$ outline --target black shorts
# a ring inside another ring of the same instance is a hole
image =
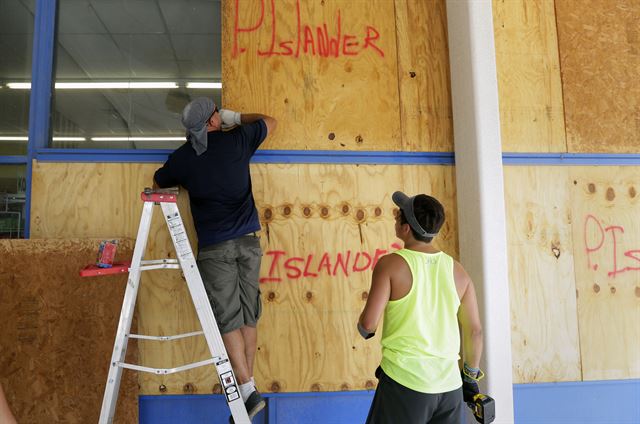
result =
[[[396,382],[386,375],[379,366],[375,373],[379,380],[372,404],[367,419],[366,424],[395,424],[399,423],[406,424],[460,424],[462,419],[463,405],[462,388],[448,392],[436,394],[421,393],[410,389]]]

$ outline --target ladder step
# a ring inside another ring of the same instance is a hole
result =
[[[158,259],[156,260],[144,260],[140,261],[141,265],[146,265],[165,264],[177,264],[179,263],[177,259]]]
[[[195,336],[202,335],[205,333],[202,331],[197,331],[195,332],[185,333],[176,335],[166,336],[152,336],[146,335],[130,334],[128,338],[135,339],[153,340],[162,341],[173,340],[185,338]]]
[[[144,372],[160,375],[166,375],[184,371],[195,368],[203,366],[212,364],[216,362],[215,358],[209,359],[185,365],[178,367],[166,369],[160,368],[154,368],[138,365],[121,362],[117,362],[114,364],[118,367]]]

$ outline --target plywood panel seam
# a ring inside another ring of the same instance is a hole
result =
[[[400,129],[404,128],[403,121],[403,114],[401,111],[402,94],[401,87],[401,83],[402,77],[401,73],[402,69],[401,64],[401,58],[399,41],[398,32],[397,28],[398,28],[397,22],[398,22],[397,4],[395,1],[393,5],[394,15],[395,29],[394,33],[396,49],[397,52],[396,57],[397,78],[396,82],[398,105],[397,111],[399,116]],[[405,145],[404,133],[401,129],[400,134],[400,150],[405,150]]]
[[[569,152],[569,148],[567,131],[566,112],[565,105],[564,76],[562,70],[562,59],[560,53],[560,48],[558,26],[558,17],[556,3],[557,0],[554,0],[553,4],[554,12],[554,26],[556,33],[556,53],[558,61],[560,78],[560,88],[562,104],[562,112],[564,140],[564,144],[565,152]],[[582,364],[580,367],[582,374]],[[575,268],[575,262],[574,265]]]

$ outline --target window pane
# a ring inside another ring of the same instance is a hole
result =
[[[0,165],[0,238],[24,238],[25,218],[25,202],[26,180],[25,175],[26,165]]]
[[[184,106],[194,97],[211,96],[219,105],[221,97],[221,88],[187,88],[187,83],[221,83],[221,41],[220,0],[59,0],[55,77],[56,85],[52,110],[52,147],[79,148],[114,148],[119,149],[174,148],[185,142],[185,132],[180,122],[180,114]],[[65,83],[86,83],[78,88],[69,88]],[[116,89],[112,84],[120,84]]]
[[[24,1],[20,0],[0,0],[0,155],[26,155],[28,130],[31,71],[35,0]],[[15,83],[23,83],[22,88],[9,88],[16,87]]]

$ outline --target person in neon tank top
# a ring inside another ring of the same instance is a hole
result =
[[[393,194],[392,199],[399,208],[395,222],[395,235],[404,242],[404,248],[382,257],[374,269],[368,298],[357,325],[360,334],[365,338],[372,338],[384,313],[382,339],[382,361],[375,374],[379,381],[367,419],[367,424],[401,423],[460,424],[464,402],[473,402],[473,396],[479,392],[477,382],[483,375],[479,367],[483,347],[482,330],[474,284],[461,264],[431,244],[445,221],[444,208],[436,198],[423,194],[410,197],[399,191]],[[465,351],[462,355],[460,333]],[[464,365],[460,371],[461,354]]]

